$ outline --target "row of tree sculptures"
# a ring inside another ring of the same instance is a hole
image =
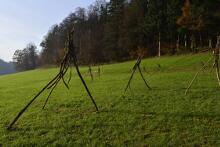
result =
[[[220,36],[217,36],[217,40],[215,49],[213,49],[212,56],[202,67],[195,75],[187,88],[185,92],[186,96],[189,90],[192,86],[195,80],[198,76],[200,72],[204,70],[206,68],[207,68],[210,62],[213,61],[213,65],[212,68],[215,69],[216,73],[217,81],[220,87],[220,80],[219,63],[220,47]],[[142,78],[145,83],[145,84],[149,89],[150,91],[151,89],[151,88],[147,83],[143,75],[140,67],[142,56],[139,56],[136,62],[136,63],[133,68],[133,71],[130,78],[124,91],[125,94],[129,87],[130,90],[130,84],[133,78],[134,74],[136,71],[137,70],[138,70]]]
[[[64,81],[63,82],[67,89],[69,89],[69,82],[71,81],[72,75],[71,64],[73,63],[76,69],[77,73],[83,84],[89,96],[97,111],[98,111],[98,108],[95,101],[90,92],[87,86],[85,81],[82,76],[79,70],[78,63],[76,55],[76,49],[73,42],[74,27],[73,30],[69,33],[66,48],[66,52],[60,66],[60,70],[58,74],[38,93],[37,94],[18,114],[10,124],[7,129],[10,130],[17,121],[32,103],[46,90],[50,90],[49,94],[43,106],[43,110],[44,109],[52,93],[57,86],[60,81]],[[197,77],[199,73],[207,67],[209,62],[213,59],[214,59],[213,68],[217,69],[216,70],[217,79],[220,87],[220,84],[219,63],[220,41],[220,36],[217,37],[217,42],[216,47],[213,51],[213,57],[210,58],[196,74],[191,82],[185,92],[186,95]],[[145,84],[148,88],[150,90],[152,89],[151,88],[146,81],[142,73],[140,66],[142,60],[142,56],[139,56],[133,68],[133,70],[128,82],[124,91],[124,95],[128,89],[129,88],[130,90],[130,85],[136,71],[138,70]],[[70,69],[70,74],[69,78],[67,82],[65,81],[64,77],[69,69]],[[89,67],[89,72],[92,79],[93,79],[93,77],[91,67]],[[98,68],[99,76],[100,74],[100,68]]]
[[[66,53],[62,61],[60,66],[60,70],[58,74],[38,93],[35,96],[18,114],[10,124],[7,129],[9,130],[12,129],[13,126],[27,109],[45,90],[50,90],[49,94],[43,106],[43,110],[44,109],[51,95],[58,84],[61,80],[62,80],[67,89],[69,89],[69,83],[71,80],[72,76],[71,63],[73,63],[80,78],[87,92],[97,111],[98,111],[98,109],[97,105],[88,88],[79,70],[78,65],[77,59],[75,51],[75,47],[73,43],[73,38],[74,28],[69,34],[66,49]],[[140,55],[137,60],[135,65],[134,65],[132,74],[129,80],[125,90],[124,93],[127,91],[128,87],[130,88],[131,80],[133,79],[134,73],[138,70],[144,82],[149,89],[151,89],[151,88],[147,83],[142,73],[140,66],[142,58]],[[64,77],[66,74],[69,68],[70,68],[70,76],[67,82],[65,81]],[[89,66],[89,70],[88,71],[90,75],[92,80],[93,80],[93,76],[91,66]],[[100,67],[98,67],[98,72],[100,78]]]

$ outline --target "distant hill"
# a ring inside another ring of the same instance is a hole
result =
[[[1,59],[0,60],[0,75],[8,74],[16,72],[15,67],[14,69],[13,63],[9,63],[4,61]]]

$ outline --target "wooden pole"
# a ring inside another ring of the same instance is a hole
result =
[[[186,49],[187,47],[187,35],[185,33],[184,40],[184,45]]]
[[[216,74],[219,86],[220,86],[220,78],[219,67],[219,63],[217,61],[216,66]]]
[[[209,49],[212,49],[212,39],[209,39]]]
[[[101,74],[101,70],[99,65],[98,68],[98,73],[100,79]]]
[[[219,59],[220,45],[220,36],[217,37],[216,49],[214,51],[215,53],[214,54],[215,66],[216,70],[216,74],[219,86],[220,86],[220,80],[219,65]]]
[[[179,34],[178,33],[177,43],[176,41],[176,46],[177,52],[179,52],[180,40]]]
[[[91,65],[89,65],[89,71],[88,69],[92,82],[94,78],[93,77]]]
[[[161,33],[159,31],[158,44],[158,55],[160,58],[161,54]]]

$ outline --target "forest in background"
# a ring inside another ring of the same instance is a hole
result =
[[[37,66],[58,65],[62,60],[65,50],[65,44],[68,34],[74,25],[75,30],[74,39],[77,50],[77,56],[79,59],[81,65],[107,63],[124,61],[136,58],[139,53],[146,57],[155,56],[160,56],[166,54],[170,55],[191,52],[197,52],[205,49],[214,47],[217,35],[219,35],[220,29],[220,0],[135,0],[110,0],[110,2],[106,2],[105,0],[97,0],[94,4],[90,5],[87,9],[78,7],[75,11],[70,13],[61,23],[53,25],[45,36],[40,45],[42,49],[40,53],[37,53],[37,47],[33,44],[29,44],[25,49],[16,51],[13,57],[13,61],[17,70],[22,71],[36,68]]]

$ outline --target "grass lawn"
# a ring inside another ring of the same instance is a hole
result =
[[[134,61],[117,64],[105,65],[101,67],[101,78],[95,77],[93,83],[86,73],[88,68],[82,67],[81,70],[94,97],[101,112],[96,112],[94,107],[78,77],[75,72],[70,85],[70,90],[66,90],[64,84],[60,83],[52,95],[45,110],[41,110],[48,93],[45,93],[37,99],[34,103],[24,114],[15,125],[15,130],[7,132],[6,127],[30,99],[57,73],[58,69],[39,69],[32,71],[14,74],[0,77],[0,144],[4,146],[77,146],[182,146],[220,146],[220,92],[214,71],[212,72],[208,69],[201,73],[186,97],[184,92],[190,81],[199,68],[202,66],[202,62],[207,60],[212,54],[198,54],[196,55],[187,55],[146,59],[140,64],[146,68],[144,75],[153,90],[148,90],[138,73],[137,72],[131,84],[132,92],[128,91],[123,97],[123,91],[130,76]],[[157,68],[160,63],[161,69]]]

